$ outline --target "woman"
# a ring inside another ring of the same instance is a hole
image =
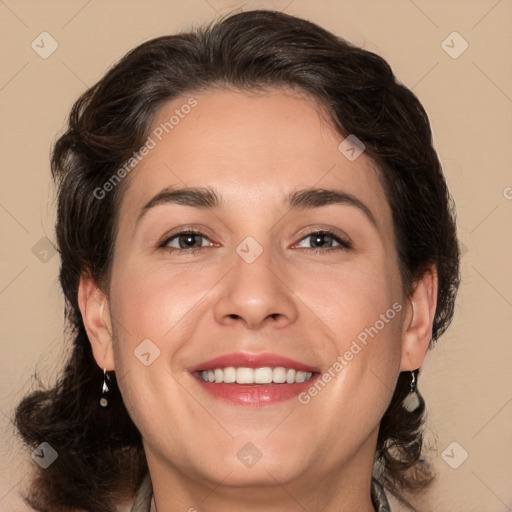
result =
[[[193,511],[390,510],[386,490],[413,508],[414,495],[432,481],[432,472],[421,453],[425,404],[417,390],[418,373],[428,349],[450,324],[459,280],[459,255],[452,204],[432,141],[427,115],[414,95],[397,82],[386,62],[306,21],[277,12],[253,11],[231,16],[196,32],[158,38],[133,49],[73,106],[68,129],[55,144],[51,166],[58,188],[57,238],[62,261],[60,278],[74,340],[72,354],[56,387],[29,395],[18,407],[15,419],[24,441],[40,454],[55,453],[34,477],[28,502],[37,510],[68,511]]]

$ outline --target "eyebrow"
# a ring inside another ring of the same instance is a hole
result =
[[[337,189],[326,189],[310,188],[293,192],[287,196],[285,203],[290,210],[299,210],[322,207],[335,204],[352,206],[361,211],[376,228],[377,223],[371,210],[360,200],[351,194]],[[212,188],[200,187],[170,188],[168,187],[159,192],[142,207],[136,222],[138,223],[143,216],[151,209],[161,204],[178,204],[203,209],[222,209],[224,203],[219,195]]]

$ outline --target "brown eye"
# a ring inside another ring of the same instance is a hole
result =
[[[213,245],[203,233],[192,231],[182,231],[184,232],[177,233],[165,240],[160,246],[171,251],[182,250],[194,250]]]
[[[195,234],[182,234],[177,237],[178,245],[182,248],[201,247],[202,245],[201,235]]]
[[[297,246],[307,249],[317,250],[322,249],[346,249],[350,248],[349,242],[340,238],[340,237],[331,232],[325,231],[318,231],[309,234],[302,239]],[[301,244],[309,240],[309,247]]]

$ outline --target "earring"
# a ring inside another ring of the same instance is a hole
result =
[[[104,372],[102,390],[102,395],[99,401],[100,406],[104,408],[108,406],[108,400],[106,396],[109,392],[109,388],[107,384],[107,379],[110,379],[109,378],[105,368],[103,371]]]
[[[418,408],[420,404],[420,400],[418,394],[416,390],[417,386],[417,376],[418,370],[411,371],[411,379],[410,390],[408,394],[405,398],[402,403],[403,407],[409,412],[414,412]]]

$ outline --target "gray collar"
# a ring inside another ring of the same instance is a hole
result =
[[[152,486],[149,474],[149,472],[145,477],[137,493],[130,512],[151,512],[152,497],[153,495],[152,490]],[[376,512],[391,512],[391,510],[382,485],[374,478],[372,480],[371,495],[372,503]]]
[[[152,498],[153,494],[152,489],[152,485],[149,473],[147,473],[143,480],[141,485],[138,490],[136,495],[130,512],[150,512],[151,510]]]
[[[384,490],[383,486],[374,478],[372,478],[371,497],[373,506],[376,512],[391,512],[390,506],[386,496]]]

